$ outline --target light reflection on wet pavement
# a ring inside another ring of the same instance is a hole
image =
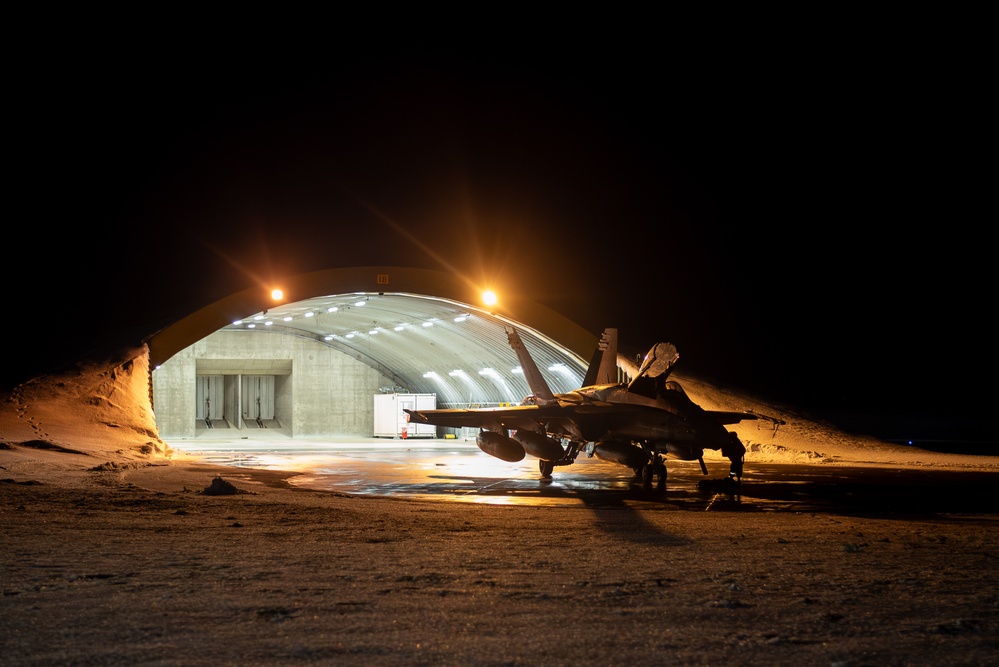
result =
[[[581,454],[571,466],[557,466],[551,480],[541,479],[537,459],[530,457],[516,463],[509,463],[484,454],[471,442],[439,440],[372,441],[321,443],[282,443],[247,441],[169,443],[172,447],[197,455],[206,461],[217,464],[297,472],[289,482],[297,487],[359,495],[386,496],[496,504],[565,505],[618,504],[625,500],[662,502],[664,493],[643,489],[631,469]],[[670,462],[669,469],[671,486],[666,495],[685,487],[696,490],[697,481],[702,477],[697,462]],[[725,477],[729,462],[720,460],[708,467],[713,476]]]
[[[513,464],[486,455],[471,442],[448,440],[401,440],[361,439],[341,442],[256,440],[170,442],[171,446],[215,464],[297,472],[289,481],[297,487],[348,494],[455,502],[547,506],[613,507],[636,506],[695,511],[799,511],[862,513],[990,513],[999,512],[994,490],[999,477],[996,473],[856,467],[825,464],[755,464],[748,458],[739,496],[700,490],[698,482],[726,478],[729,465],[725,458],[705,459],[709,474],[705,478],[696,462],[667,461],[668,479],[666,491],[642,486],[631,469],[581,454],[572,465],[556,467],[551,480],[541,479],[537,459],[530,457]]]

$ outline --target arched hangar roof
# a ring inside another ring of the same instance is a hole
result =
[[[438,404],[494,404],[519,401],[530,393],[506,336],[505,327],[511,324],[519,330],[525,344],[555,393],[579,388],[598,337],[551,309],[515,294],[499,293],[499,303],[489,307],[481,302],[482,291],[489,288],[442,272],[401,267],[380,266],[333,269],[291,277],[279,285],[265,285],[232,295],[194,313],[146,339],[154,368],[191,344],[221,329],[248,335],[286,335],[306,337],[336,349],[371,366],[393,381],[386,391],[438,394]],[[275,302],[269,292],[276,286],[284,291],[284,298]]]

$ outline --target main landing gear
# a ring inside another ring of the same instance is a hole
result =
[[[649,461],[635,469],[636,479],[640,479],[646,489],[652,489],[654,479],[656,490],[661,491],[665,490],[667,478],[667,471],[664,458],[660,454],[656,453],[651,456]]]
[[[569,465],[574,462],[580,451],[581,443],[573,442],[569,442],[561,458],[557,460],[549,460],[539,459],[539,469],[542,479],[549,480],[552,478],[553,471],[556,465]]]

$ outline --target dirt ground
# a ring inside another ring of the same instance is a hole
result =
[[[211,466],[204,460],[178,455],[157,434],[148,388],[148,356],[145,350],[21,385],[0,399],[0,663],[7,665],[497,665],[983,665],[999,663],[999,517],[992,509],[974,513],[905,515],[883,511],[747,511],[736,504],[713,504],[710,511],[692,511],[689,504],[633,502],[571,506],[496,505],[379,498],[297,488],[287,482],[291,473]],[[742,432],[749,467],[766,461],[897,466],[999,474],[997,458],[941,455],[846,434],[783,412],[789,423],[774,434]],[[692,383],[686,387],[705,408],[732,409],[747,405],[747,398]]]
[[[131,466],[101,466],[78,476],[78,482],[10,479],[0,482],[0,627],[0,656],[10,665],[208,665],[235,664],[536,665],[623,664],[985,665],[999,662],[999,516],[839,516],[792,512],[682,511],[665,504],[606,507],[528,507],[367,498],[292,488],[281,473],[209,466],[187,461]]]

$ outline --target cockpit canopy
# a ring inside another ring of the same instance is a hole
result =
[[[634,393],[653,398],[661,396],[672,368],[679,356],[675,347],[672,343],[665,342],[656,344],[646,355],[637,374],[628,385],[628,391]]]
[[[639,370],[638,376],[646,375],[655,378],[668,376],[671,371],[672,367],[679,357],[677,350],[673,344],[667,342],[663,342],[656,345],[647,353]]]

